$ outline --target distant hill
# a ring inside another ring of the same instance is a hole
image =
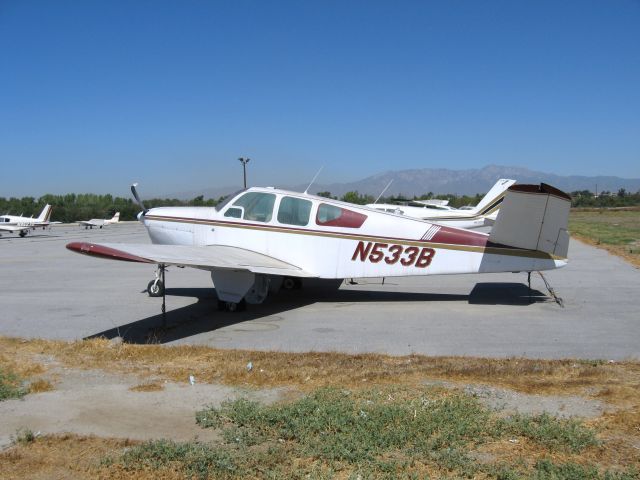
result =
[[[640,192],[640,179],[628,179],[612,176],[563,176],[550,173],[539,172],[519,167],[491,165],[478,169],[459,170],[443,169],[418,169],[389,171],[377,174],[354,182],[322,184],[315,184],[309,192],[330,191],[333,195],[340,196],[350,191],[377,196],[393,178],[393,182],[384,195],[394,195],[403,194],[408,196],[419,195],[430,192],[437,194],[449,193],[463,195],[470,195],[487,192],[498,178],[514,178],[519,183],[537,183],[544,182],[566,191],[587,190],[594,191],[597,185],[598,191],[606,190],[616,192],[622,187],[629,192]],[[175,198],[192,198],[202,194],[207,198],[216,198],[233,192],[241,187],[231,187],[213,188],[170,195]],[[308,184],[302,185],[276,185],[278,187],[296,191],[304,191]]]

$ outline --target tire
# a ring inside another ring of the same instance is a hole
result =
[[[159,297],[163,296],[165,288],[163,282],[159,280],[157,282],[153,280],[151,281],[150,281],[147,287],[147,292],[150,297]]]
[[[23,238],[27,235],[27,232],[23,230],[24,231],[20,231],[19,236]]]
[[[246,302],[243,298],[241,301],[237,303],[233,302],[229,302],[218,300],[218,310],[223,311],[234,313],[234,312],[238,312],[246,310]]]
[[[296,282],[294,278],[290,277],[285,277],[282,282],[282,288],[285,290],[294,290],[296,287]]]

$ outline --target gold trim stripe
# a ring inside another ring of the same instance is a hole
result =
[[[532,258],[559,260],[564,260],[565,258],[543,252],[532,250],[520,249],[513,247],[493,247],[449,244],[391,237],[349,234],[334,232],[326,232],[315,230],[307,230],[269,225],[261,225],[222,221],[159,216],[153,215],[148,215],[144,218],[151,220],[206,225],[255,230],[323,237],[361,241],[367,241],[381,243],[392,241],[397,244],[408,246],[424,246],[432,248],[460,251]]]

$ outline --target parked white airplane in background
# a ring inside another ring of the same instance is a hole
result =
[[[462,228],[475,228],[493,224],[495,220],[506,191],[511,185],[515,184],[516,180],[500,179],[481,200],[476,207],[464,207],[460,209],[456,209],[449,206],[447,200],[419,200],[409,201],[407,205],[381,204],[370,204],[366,206],[379,210],[420,219],[444,225]]]
[[[169,265],[186,266],[210,271],[221,308],[233,311],[246,304],[261,304],[270,292],[302,278],[332,279],[503,272],[528,272],[553,269],[566,265],[569,240],[567,229],[570,201],[569,195],[548,185],[514,185],[507,191],[491,234],[458,229],[317,196],[268,188],[250,188],[234,194],[215,207],[163,207],[147,210],[139,199],[134,184],[131,191],[143,210],[138,217],[147,229],[152,244],[97,244],[82,242],[69,243],[66,248],[80,253],[111,259],[159,265],[155,280],[149,282],[148,295],[158,296],[164,293],[164,268]]]
[[[52,211],[52,206],[47,203],[37,218],[29,217],[6,215],[0,216],[0,231],[15,233],[19,233],[20,237],[26,236],[30,230],[34,230],[38,227],[45,228],[53,223],[61,223],[59,222],[51,222],[50,219]]]
[[[110,219],[93,219],[85,221],[78,221],[78,224],[85,227],[85,229],[91,229],[94,227],[102,228],[104,226],[119,222],[120,212],[116,212],[114,216]]]

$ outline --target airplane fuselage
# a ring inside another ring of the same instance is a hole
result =
[[[563,266],[567,260],[541,252],[491,244],[487,234],[449,227],[316,196],[265,188],[253,188],[238,194],[219,208],[193,207],[162,207],[148,210],[142,218],[153,244],[178,245],[228,245],[253,251],[278,259],[282,259],[320,278],[353,278],[546,270]],[[249,200],[270,205],[257,212]],[[253,195],[248,201],[241,198],[248,193]]]

